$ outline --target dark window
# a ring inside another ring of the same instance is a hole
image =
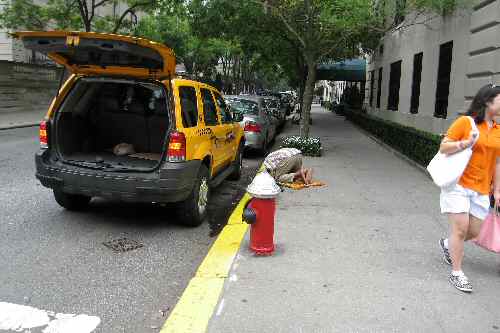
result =
[[[414,55],[413,69],[412,88],[411,102],[410,109],[410,113],[414,114],[418,113],[419,103],[420,91],[421,81],[422,67],[423,53],[419,53]]]
[[[437,81],[436,94],[435,111],[434,116],[440,118],[446,118],[447,114],[449,91],[451,70],[452,62],[453,42],[451,41],[440,46],[439,64],[438,69]]]
[[[401,77],[401,67],[402,61],[398,61],[391,64],[390,71],[389,87],[388,104],[387,108],[394,111],[398,110],[399,100],[400,81]]]
[[[183,126],[187,128],[196,126],[198,122],[198,112],[196,91],[194,87],[185,86],[181,86],[179,89],[179,93],[181,109],[182,118]]]
[[[382,82],[383,68],[381,67],[378,72],[378,78],[377,95],[377,108],[380,108],[381,94]]]
[[[369,104],[371,108],[373,105],[373,98],[375,78],[375,72],[373,69],[370,73],[370,87]]]
[[[207,89],[201,89],[201,93],[203,104],[203,110],[205,122],[206,127],[207,126],[215,126],[219,124],[216,107],[213,98],[212,93]]]
[[[406,0],[396,0],[395,3],[395,10],[394,25],[396,26],[403,22],[405,18],[406,4]]]
[[[217,105],[218,106],[221,113],[222,122],[225,123],[229,123],[233,122],[233,121],[229,107],[226,103],[224,99],[217,93],[214,93]]]

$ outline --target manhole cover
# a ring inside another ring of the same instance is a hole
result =
[[[102,243],[106,246],[116,252],[125,252],[137,249],[143,247],[143,244],[140,243],[134,240],[133,240],[126,238],[119,238],[121,239],[117,239]]]

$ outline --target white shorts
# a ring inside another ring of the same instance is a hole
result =
[[[457,184],[457,185],[446,189],[442,189],[440,197],[440,205],[442,213],[468,213],[482,220],[485,219],[489,212],[490,204],[490,200],[488,195],[483,195],[472,190],[463,187]]]

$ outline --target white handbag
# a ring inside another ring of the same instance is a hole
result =
[[[436,185],[442,188],[447,188],[456,184],[462,175],[470,160],[473,151],[472,149],[479,137],[479,132],[473,118],[472,117],[468,117],[471,123],[472,131],[478,133],[477,137],[471,146],[459,152],[449,155],[444,154],[438,151],[427,167],[427,169],[433,180]]]

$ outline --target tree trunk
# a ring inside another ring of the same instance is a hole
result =
[[[302,113],[300,129],[300,133],[301,137],[305,138],[309,138],[309,133],[310,123],[309,125],[310,117],[310,113],[313,97],[314,88],[316,80],[316,61],[309,59],[307,61],[307,76],[304,89],[304,94],[302,104]]]

